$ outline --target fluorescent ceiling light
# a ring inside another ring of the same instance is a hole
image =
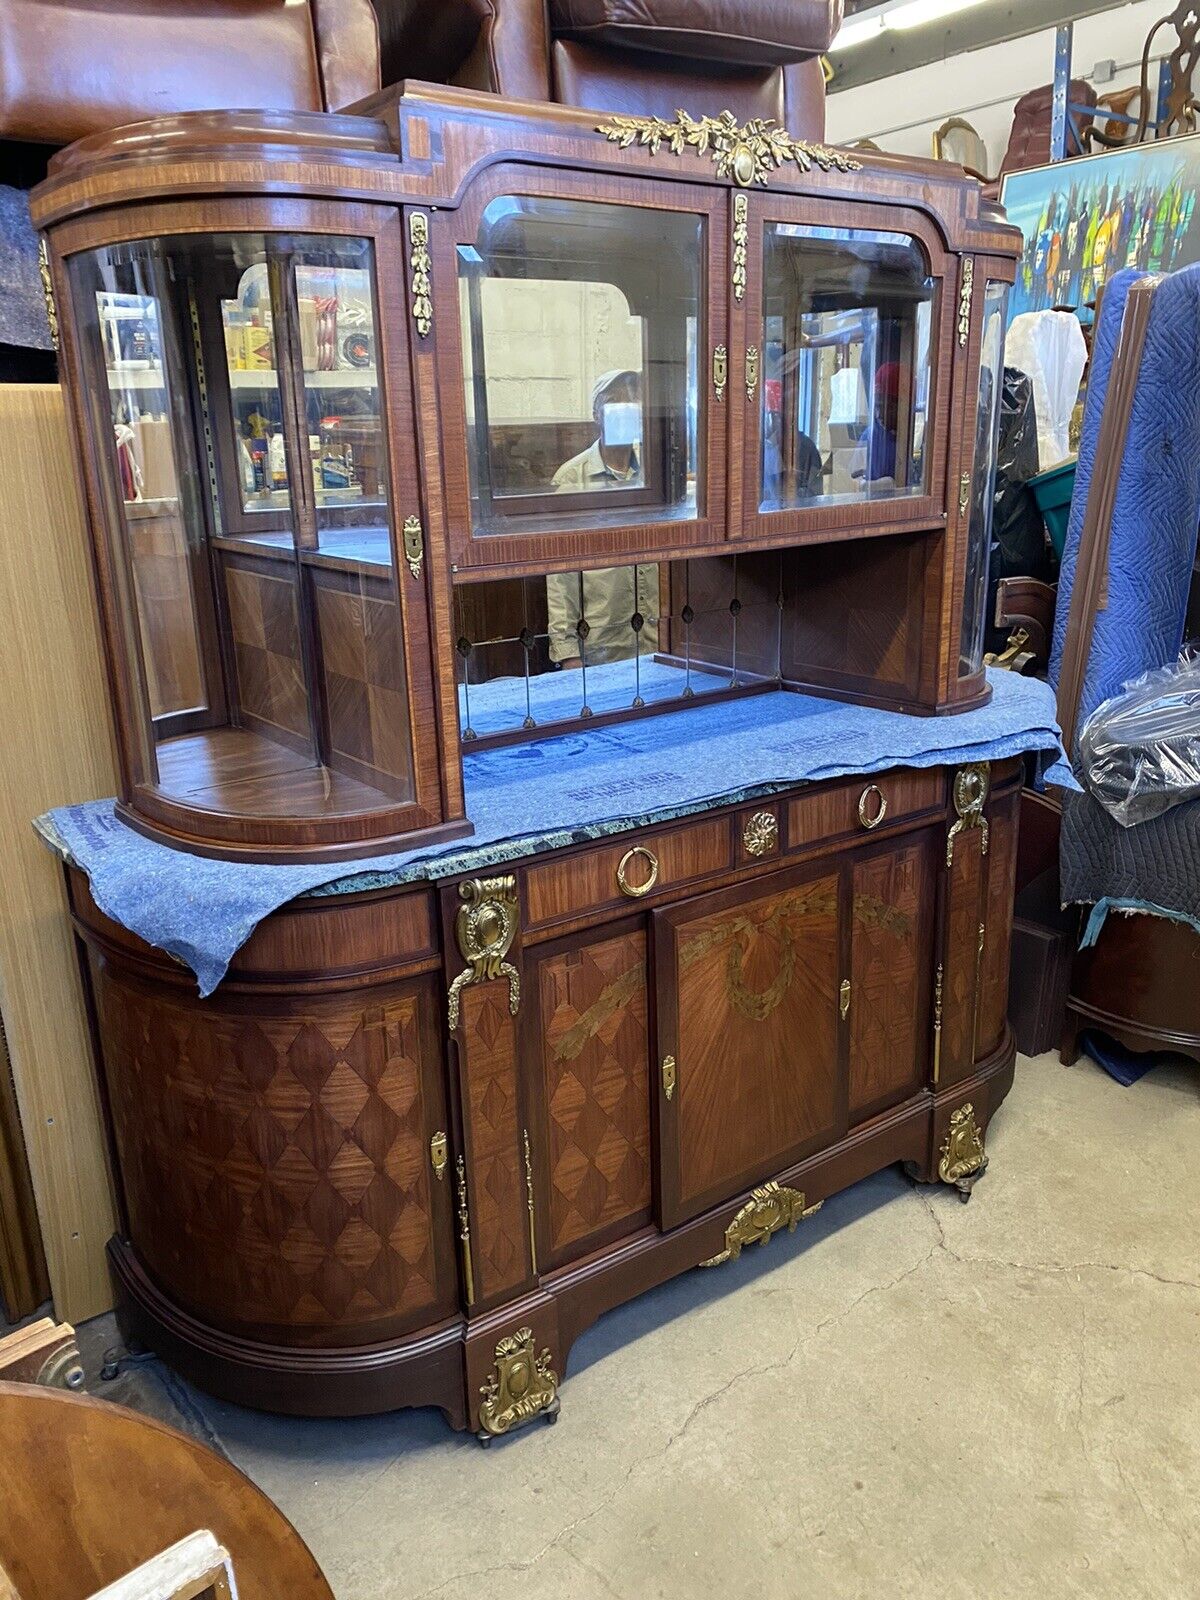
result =
[[[914,28],[943,19],[977,4],[982,0],[904,0],[904,2],[884,12],[881,19],[884,28],[903,30]]]
[[[867,17],[847,19],[843,24],[831,45],[831,52],[839,52],[878,37],[883,32],[884,22],[882,16],[875,15]]]

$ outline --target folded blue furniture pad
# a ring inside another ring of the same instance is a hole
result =
[[[1094,906],[1083,940],[1084,947],[1094,943],[1108,913],[1113,910],[1142,911],[1188,922],[1200,932],[1200,802],[1187,802],[1129,828],[1122,827],[1091,794],[1070,793],[1065,796],[1060,837],[1060,891],[1062,903]]]
[[[476,827],[473,837],[353,864],[255,865],[204,858],[154,842],[116,820],[111,800],[61,807],[39,820],[38,827],[51,846],[87,873],[94,898],[103,913],[192,968],[204,996],[216,989],[232,957],[263,918],[293,898],[308,893],[346,893],[479,871],[522,856],[760,796],[801,783],[904,766],[923,767],[1002,759],[1035,750],[1053,754],[1052,782],[1074,785],[1062,754],[1052,692],[1041,682],[1001,671],[989,674],[994,696],[986,707],[940,718],[911,716],[779,690],[719,703],[691,702],[681,709],[605,727],[466,755],[463,762],[468,814]]]
[[[1190,266],[1165,278],[1155,293],[1131,413],[1112,520],[1106,607],[1097,613],[1076,725],[1077,729],[1097,706],[1142,672],[1171,663],[1180,651],[1200,517],[1200,266]],[[1104,293],[1094,341],[1076,479],[1060,573],[1049,677],[1057,688],[1084,517],[1094,468],[1101,417],[1129,289],[1146,274],[1127,269],[1114,276]]]

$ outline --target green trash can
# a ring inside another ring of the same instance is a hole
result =
[[[1050,540],[1058,558],[1062,558],[1076,473],[1077,457],[1071,456],[1052,468],[1031,478],[1029,484],[1045,523]]]

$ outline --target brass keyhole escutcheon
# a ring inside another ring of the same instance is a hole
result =
[[[848,978],[841,982],[839,994],[839,1008],[841,1020],[845,1021],[849,1012],[851,1000],[851,982]]]
[[[878,785],[872,784],[864,789],[858,801],[858,816],[861,824],[868,832],[880,825],[887,814],[888,804],[886,797]]]
[[[727,347],[723,344],[719,344],[714,348],[713,357],[713,384],[717,402],[723,402],[728,376],[728,356]]]
[[[662,1058],[661,1072],[664,1095],[668,1102],[672,1099],[677,1080],[677,1067],[676,1058],[672,1055],[667,1055]]]
[[[657,884],[659,873],[659,863],[653,852],[647,847],[639,845],[633,847],[624,854],[617,868],[617,881],[621,892],[629,898],[641,898],[649,894]],[[639,856],[649,865],[649,875],[643,882],[635,883],[629,881],[628,872],[634,861]]]
[[[431,1161],[436,1177],[440,1181],[444,1181],[448,1158],[448,1140],[445,1132],[439,1131],[432,1136],[430,1143],[430,1153]]]

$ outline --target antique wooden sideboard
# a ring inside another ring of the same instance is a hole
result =
[[[646,823],[580,815],[576,842],[439,870],[438,851],[471,849],[464,755],[534,756],[546,740],[610,740],[616,784],[623,725],[658,713],[665,740],[700,708],[806,693],[949,720],[984,704],[983,603],[1005,297],[1020,239],[956,169],[804,146],[768,124],[610,117],[411,85],[352,116],[197,115],[151,122],[72,146],[37,193],[89,508],[122,782],[121,820],[175,849],[240,862],[329,861],[350,874],[384,851],[428,850],[427,881],[304,897],[261,921],[208,999],[186,968],[103,913],[78,867],[68,868],[123,1217],[109,1251],[130,1329],[203,1386],[259,1406],[322,1415],[432,1403],[486,1439],[558,1409],[558,1385],[576,1335],[605,1310],[689,1267],[718,1265],[808,1216],[831,1193],[892,1162],[967,1194],[984,1167],[984,1129],[1013,1078],[1006,1001],[1021,761],[875,769],[870,750],[849,753],[845,775]]]

